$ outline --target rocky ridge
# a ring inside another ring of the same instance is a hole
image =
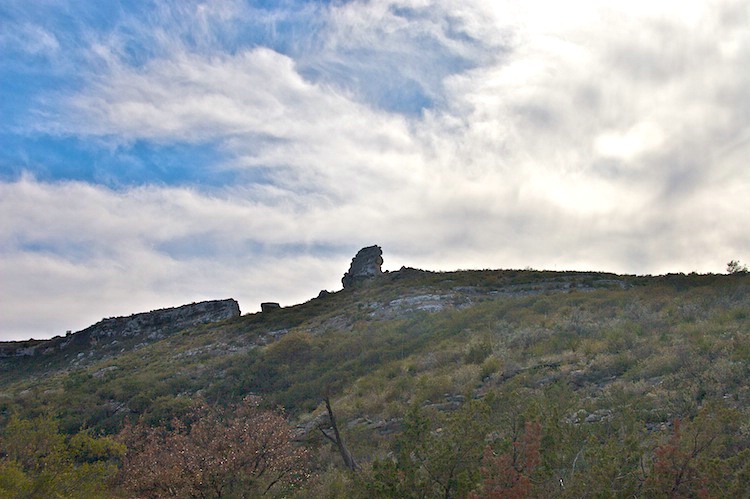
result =
[[[65,350],[74,350],[104,344],[114,346],[130,339],[137,339],[142,342],[155,341],[175,332],[198,325],[226,320],[240,315],[239,303],[233,299],[200,302],[121,317],[107,318],[80,331],[46,340],[31,340],[19,342],[0,342],[0,358],[34,357],[40,355],[46,355]]]

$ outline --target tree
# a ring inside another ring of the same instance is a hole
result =
[[[748,273],[748,269],[747,265],[743,265],[737,260],[732,260],[727,263],[727,274],[744,274]]]
[[[395,440],[394,459],[379,460],[373,463],[372,476],[364,485],[365,494],[380,497],[408,497],[412,498],[437,497],[447,498],[464,497],[475,485],[478,479],[484,439],[488,429],[487,419],[489,407],[481,401],[471,401],[452,414],[446,416],[436,415],[432,419],[426,416],[418,405],[412,407],[404,419],[404,432]]]
[[[682,497],[697,492],[699,496],[706,497],[708,493],[705,480],[696,464],[696,460],[705,449],[704,444],[695,437],[687,446],[683,434],[681,420],[677,419],[673,423],[673,431],[668,441],[655,449],[653,467],[647,483],[647,491],[659,494],[664,494],[668,497]],[[710,439],[705,445],[710,445]]]
[[[332,442],[335,445],[345,464],[352,472],[357,470],[358,466],[347,446],[345,444],[340,434],[335,416],[332,410],[329,396],[325,396],[324,400],[331,425],[333,436],[327,433],[323,427],[319,426],[318,428],[325,438]]]
[[[128,424],[119,435],[130,449],[124,461],[121,477],[122,487],[134,494],[155,497],[218,497],[237,495],[261,496],[271,492],[278,493],[295,487],[307,478],[307,451],[293,443],[291,431],[282,414],[257,408],[257,403],[248,398],[242,404],[224,409],[215,409],[202,405],[187,417],[173,420],[170,425],[150,426],[142,419],[136,425]]]
[[[11,418],[6,427],[0,441],[0,497],[47,498],[92,497],[102,497],[107,495],[110,479],[117,474],[119,460],[126,453],[123,445],[108,437],[95,437],[85,430],[70,437],[60,433],[57,421],[47,415],[31,419]]]
[[[645,493],[651,497],[683,497],[746,496],[749,491],[747,485],[738,484],[733,494],[728,493],[734,488],[731,478],[747,472],[747,463],[741,462],[747,459],[749,453],[744,450],[740,452],[733,446],[735,435],[739,432],[741,416],[737,411],[718,405],[709,405],[703,407],[693,421],[684,422],[678,419],[674,421],[672,431],[667,440],[655,448],[651,472],[645,483]]]
[[[486,446],[481,469],[482,479],[480,494],[473,494],[471,498],[524,498],[529,496],[532,491],[531,475],[540,463],[541,424],[537,422],[526,422],[523,438],[512,442],[511,451],[497,455],[493,452],[491,446]]]

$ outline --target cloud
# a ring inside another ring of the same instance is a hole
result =
[[[206,298],[237,297],[246,312],[268,299],[290,304],[314,296],[320,288],[335,289],[355,250],[374,243],[384,246],[387,269],[408,265],[433,269],[523,267],[653,273],[672,271],[722,271],[726,262],[749,252],[750,173],[745,161],[750,148],[750,40],[748,9],[741,1],[679,2],[502,2],[357,2],[283,10],[262,9],[239,2],[191,3],[162,7],[152,16],[154,26],[127,17],[110,36],[92,36],[86,87],[60,92],[38,129],[115,143],[120,151],[137,142],[220,148],[221,163],[206,161],[194,167],[236,172],[237,183],[218,187],[151,185],[114,189],[78,182],[45,182],[29,177],[0,184],[2,273],[4,317],[12,317],[9,328],[23,332],[82,327],[98,318]],[[48,295],[44,314],[9,313],[28,309],[31,297]],[[242,24],[252,20],[254,36],[243,34]]]
[[[31,23],[22,23],[24,24],[6,26],[2,33],[0,33],[0,47],[4,47],[7,50],[19,50],[35,56],[39,55],[44,56],[54,56],[60,48],[60,44],[54,34],[49,32],[42,27]]]
[[[140,188],[118,191],[77,182],[42,183],[28,177],[13,183],[0,184],[0,210],[3,214],[0,274],[5,285],[0,288],[0,307],[4,318],[2,334],[7,337],[44,336],[82,328],[104,316],[121,315],[198,300],[232,296],[239,299],[244,312],[256,310],[261,301],[276,300],[288,305],[309,299],[325,286],[336,286],[353,248],[316,247],[317,256],[309,250],[315,245],[298,239],[306,219],[294,224],[293,212],[282,213],[240,198],[213,197],[188,189]]]

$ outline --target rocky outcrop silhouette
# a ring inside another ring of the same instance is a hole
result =
[[[78,349],[102,343],[110,345],[137,337],[141,341],[156,341],[174,332],[198,325],[226,320],[240,315],[239,303],[233,299],[200,302],[121,317],[107,318],[83,330],[46,340],[32,340],[17,342],[0,342],[0,358],[25,357],[50,354],[67,349]]]
[[[383,263],[382,250],[378,245],[362,248],[352,260],[349,270],[342,278],[342,284],[345,289],[350,288],[383,274],[381,267]]]
[[[277,302],[265,302],[261,303],[261,311],[264,312],[270,312],[274,310],[277,310],[281,308],[280,304]]]

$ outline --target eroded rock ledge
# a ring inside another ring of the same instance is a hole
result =
[[[46,340],[32,340],[17,342],[0,342],[0,358],[34,356],[42,354],[49,354],[72,347],[83,347],[103,342],[121,341],[130,337],[140,336],[150,340],[157,340],[172,332],[199,325],[229,319],[240,315],[239,303],[233,299],[200,302],[121,317],[107,318],[83,330],[63,336],[59,336]]]

